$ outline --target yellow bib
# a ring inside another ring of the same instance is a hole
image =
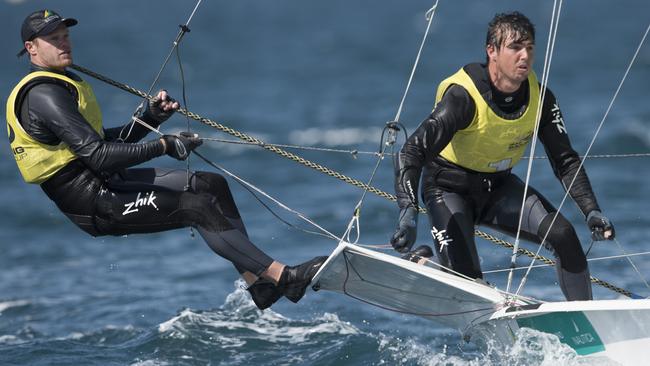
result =
[[[527,108],[520,118],[510,120],[504,119],[496,114],[486,102],[469,75],[463,69],[441,82],[437,89],[436,104],[440,101],[446,90],[453,84],[461,86],[469,93],[476,106],[476,112],[474,118],[468,127],[456,132],[449,144],[439,154],[448,161],[465,168],[480,172],[493,172],[502,171],[512,168],[521,158],[528,143],[532,139],[539,102],[539,88],[536,76],[532,71],[528,76],[529,90],[529,99]]]
[[[51,72],[37,71],[26,75],[15,87],[8,98],[6,108],[6,117],[8,134],[12,151],[19,169],[25,181],[29,183],[41,183],[45,181],[71,161],[77,158],[66,143],[61,142],[57,145],[49,145],[38,142],[25,131],[19,121],[19,117],[16,113],[16,100],[21,89],[28,83],[36,78],[43,77],[58,79],[76,87],[78,96],[78,111],[103,138],[102,118],[100,109],[90,85],[84,81],[76,81],[63,75]]]

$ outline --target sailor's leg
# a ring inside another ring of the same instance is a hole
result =
[[[437,188],[426,189],[425,201],[431,226],[431,233],[433,240],[436,254],[441,264],[472,278],[482,278],[482,273],[474,239],[474,227],[473,210],[471,205],[464,196],[457,193],[447,192]]]
[[[207,193],[212,195],[217,198],[216,201],[217,208],[231,223],[235,228],[241,231],[247,236],[246,229],[233,198],[227,182],[224,177],[218,174],[206,172],[192,172],[189,176],[189,187],[188,184],[188,176],[186,171],[177,169],[173,170],[154,168],[146,168],[142,169],[128,169],[122,175],[125,180],[134,180],[162,186],[173,190],[180,191],[190,190],[196,193]]]
[[[556,261],[556,270],[560,287],[567,300],[588,300],[592,298],[590,278],[587,261],[574,228],[564,216],[558,213],[555,219],[556,210],[542,195],[529,185],[525,202],[520,238],[540,244],[545,237],[544,246],[554,254]],[[516,234],[524,188],[523,182],[512,174],[509,179],[496,191],[492,197],[485,215],[482,219],[483,223],[497,230],[513,236]]]
[[[542,239],[546,234],[545,246],[553,252],[556,258],[556,270],[560,287],[563,293],[568,301],[581,300],[592,300],[592,291],[589,271],[586,258],[576,233],[570,222],[559,213],[554,221],[555,212],[550,212],[547,216],[542,219],[537,235]]]
[[[249,239],[244,225],[234,201],[226,180],[218,174],[203,172],[196,172],[191,175],[188,188],[186,172],[178,170],[172,171],[156,169],[131,169],[123,174],[121,184],[125,184],[124,179],[128,179],[127,184],[141,182],[151,183],[171,190],[178,195],[178,207],[170,216],[181,220],[183,224],[196,227],[199,232],[213,251],[232,262],[248,283],[253,285],[249,289],[257,306],[264,309],[280,298],[283,294],[293,302],[298,302],[304,294],[307,286],[326,257],[318,257],[297,266],[290,267],[274,260],[254,245]]]
[[[190,190],[185,191],[187,180],[186,172],[179,170],[141,169],[130,169],[111,180],[108,191],[103,194],[104,206],[120,207],[136,200],[139,195],[143,198],[153,196],[152,203],[159,205],[158,209],[143,207],[130,215],[116,215],[114,208],[109,214],[104,209],[104,216],[110,216],[112,233],[129,232],[127,233],[159,231],[194,225],[213,251],[232,262],[241,273],[248,271],[259,277],[275,261],[250,242],[225,180],[216,174],[200,173],[192,175]],[[219,185],[210,188],[202,178],[197,185],[195,176],[202,177],[206,175],[215,176],[210,183]],[[226,211],[230,217],[225,216]],[[204,193],[194,192],[199,190]]]

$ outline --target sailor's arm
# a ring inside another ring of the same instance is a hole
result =
[[[468,126],[472,121],[475,111],[475,106],[468,94],[462,87],[455,85],[449,88],[428,118],[422,122],[416,131],[409,137],[399,153],[395,170],[395,187],[398,205],[400,209],[397,229],[391,239],[391,244],[396,251],[403,252],[408,251],[415,242],[417,234],[418,197],[418,189],[422,168],[425,164],[439,154],[451,140],[455,132]]]
[[[28,108],[29,118],[37,121],[54,135],[57,139],[66,143],[77,156],[92,170],[96,172],[109,172],[133,166],[165,154],[164,144],[158,139],[144,143],[116,143],[104,141],[79,112],[75,96],[64,86],[52,83],[43,83],[32,87],[22,108]]]
[[[577,153],[572,147],[567,132],[561,111],[552,92],[547,90],[541,117],[539,132],[539,139],[543,144],[556,177],[560,180],[564,188],[568,188],[575,175],[575,181],[571,187],[569,193],[586,217],[593,210],[599,210],[599,206],[584,168],[582,166],[579,171],[580,159]]]
[[[561,111],[553,93],[547,89],[540,122],[539,139],[543,144],[556,177],[560,180],[565,190],[570,186],[569,194],[576,203],[586,218],[595,240],[614,239],[614,228],[610,221],[602,214],[584,167],[580,167],[580,157],[572,147],[567,132]]]
[[[475,114],[476,108],[474,102],[464,88],[453,84],[445,93],[428,118],[423,121],[416,130],[407,140],[400,151],[395,169],[395,187],[399,207],[417,206],[418,202],[417,193],[422,167],[429,161],[438,155],[448,144],[456,132],[469,126]]]

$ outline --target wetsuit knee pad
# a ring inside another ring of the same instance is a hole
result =
[[[202,227],[208,231],[219,232],[235,228],[230,223],[217,209],[216,197],[210,194],[200,193],[185,192],[181,195],[178,210],[173,213],[172,216],[180,215],[183,221],[188,225]]]
[[[223,176],[215,173],[205,172],[197,172],[194,176],[194,188],[196,193],[206,193],[212,195],[217,198],[217,202],[224,215],[233,218],[239,218],[240,216],[227,181]]]
[[[562,215],[558,215],[554,222],[546,239],[545,245],[548,249],[553,251],[554,255],[559,258],[562,268],[570,272],[575,273],[584,271],[587,267],[587,261],[574,228]],[[543,238],[551,225],[555,213],[549,213],[541,222],[538,232],[539,239]]]
[[[106,234],[99,231],[97,227],[96,219],[89,215],[80,215],[65,213],[64,213],[74,224],[85,232],[89,234],[94,237],[102,236]]]
[[[197,193],[216,193],[221,192],[224,190],[229,190],[228,183],[226,179],[221,175],[215,173],[205,172],[196,172],[194,175],[194,187]]]

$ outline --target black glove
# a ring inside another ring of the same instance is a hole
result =
[[[163,103],[163,99],[158,95],[149,100],[145,105],[144,110],[141,118],[154,121],[160,124],[170,118],[176,110],[173,108],[166,111],[161,108],[161,103]],[[164,101],[171,105],[176,102],[174,99],[167,95]]]
[[[417,234],[417,221],[418,213],[417,209],[409,206],[410,207],[405,208],[400,211],[398,227],[391,239],[391,244],[396,251],[403,253],[409,251],[415,242]]]
[[[166,146],[165,153],[179,160],[185,160],[194,149],[201,145],[203,141],[199,138],[197,134],[193,134],[186,132],[181,132],[179,136],[173,135],[166,135],[162,136]]]
[[[592,233],[592,239],[595,241],[609,240],[613,240],[615,236],[615,231],[613,226],[609,219],[602,215],[600,211],[596,210],[592,210],[587,216],[587,224]],[[605,237],[605,231],[611,231],[611,235]]]

